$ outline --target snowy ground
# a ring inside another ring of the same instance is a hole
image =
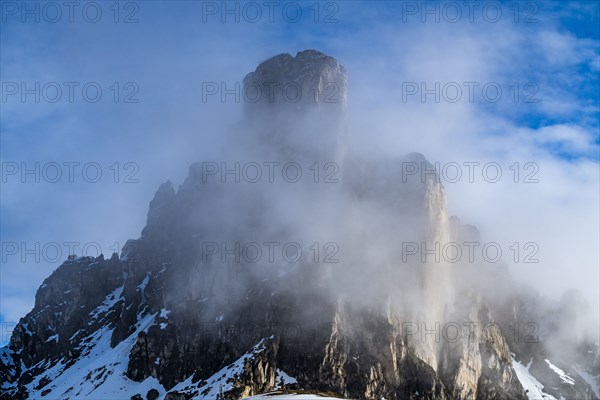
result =
[[[277,400],[336,400],[340,400],[339,398],[327,397],[322,396],[313,394],[277,394],[277,392],[273,392],[275,393],[270,393],[253,396],[243,399],[246,400],[270,400],[268,399]]]

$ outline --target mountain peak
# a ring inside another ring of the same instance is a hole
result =
[[[316,50],[305,50],[297,53],[295,57],[286,52],[270,58],[259,64],[254,72],[247,74],[243,81],[248,111],[252,114],[257,108],[257,104],[266,104],[282,106],[287,105],[286,109],[303,110],[326,105],[328,113],[334,110],[339,111],[345,108],[347,100],[347,82],[348,78],[346,70],[335,58]]]

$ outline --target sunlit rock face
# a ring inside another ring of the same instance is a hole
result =
[[[444,189],[427,158],[416,152],[394,158],[369,159],[356,154],[343,154],[343,122],[348,90],[346,71],[335,59],[310,49],[294,56],[283,54],[263,62],[243,80],[246,87],[275,83],[279,88],[291,83],[321,100],[328,95],[328,83],[336,84],[340,102],[315,101],[313,97],[293,103],[279,95],[245,105],[246,116],[232,131],[227,154],[257,161],[296,161],[306,168],[316,162],[336,160],[337,182],[241,182],[207,179],[204,163],[193,164],[184,183],[176,189],[170,182],[161,185],[149,207],[147,222],[140,238],[128,242],[119,257],[80,258],[63,264],[39,288],[34,309],[18,323],[8,348],[0,352],[1,399],[53,398],[132,398],[199,399],[237,399],[278,389],[330,392],[353,399],[526,399],[526,394],[513,368],[512,353],[521,357],[545,354],[511,338],[510,323],[527,319],[519,305],[524,298],[516,292],[491,302],[488,293],[476,284],[486,276],[508,291],[512,284],[504,270],[482,265],[451,264],[431,256],[423,260],[419,251],[406,259],[406,243],[432,249],[451,240],[479,240],[477,229],[448,216]],[[236,252],[235,244],[261,243],[263,253],[257,262]],[[284,243],[300,243],[305,256],[293,263],[280,256]],[[576,390],[568,388],[570,398],[593,398],[593,393],[580,378]],[[279,242],[272,262],[265,242]]]

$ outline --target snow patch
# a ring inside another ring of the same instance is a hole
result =
[[[58,342],[59,336],[60,335],[56,334],[54,335],[49,337],[46,341],[46,343],[51,341],[55,341]]]
[[[27,335],[31,336],[34,334],[29,330],[28,325],[28,323],[23,323],[22,326],[26,334],[29,334]]]
[[[171,311],[164,308],[160,310],[159,317],[163,318],[167,318],[168,314],[172,312]]]
[[[283,389],[282,385],[283,386],[290,384],[298,383],[296,379],[290,376],[283,371],[277,368],[276,373],[276,384],[277,384],[279,388]],[[280,384],[283,382],[283,385]]]
[[[573,379],[566,374],[563,370],[552,364],[549,360],[550,359],[545,359],[545,361],[554,372],[559,375],[560,378],[566,383],[572,385],[576,384],[575,383],[574,379]]]
[[[149,281],[150,277],[150,275],[146,275],[143,281],[138,285],[138,289],[140,289],[142,293],[143,293]]]

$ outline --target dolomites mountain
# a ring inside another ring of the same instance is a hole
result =
[[[435,174],[421,174],[422,169],[434,169],[422,155],[415,153],[392,159],[371,159],[345,152],[344,113],[348,99],[348,75],[335,59],[310,49],[293,56],[286,53],[265,61],[244,79],[245,88],[273,89],[273,96],[247,103],[244,120],[233,127],[224,160],[241,160],[240,172],[223,173],[224,165],[208,161],[193,164],[184,183],[176,189],[169,181],[160,186],[149,206],[147,221],[140,238],[128,241],[120,255],[78,258],[64,262],[38,289],[34,309],[17,323],[8,346],[0,350],[0,399],[234,399],[279,391],[294,399],[293,392],[307,391],[358,399],[516,399],[539,398],[594,399],[598,397],[598,350],[595,344],[561,335],[560,345],[573,351],[555,360],[556,327],[548,310],[557,310],[576,319],[577,295],[567,296],[565,302],[554,306],[512,281],[505,268],[480,261],[451,263],[421,254],[441,243],[481,240],[476,229],[448,215],[444,189]],[[250,179],[241,172],[261,168],[262,179]]]

